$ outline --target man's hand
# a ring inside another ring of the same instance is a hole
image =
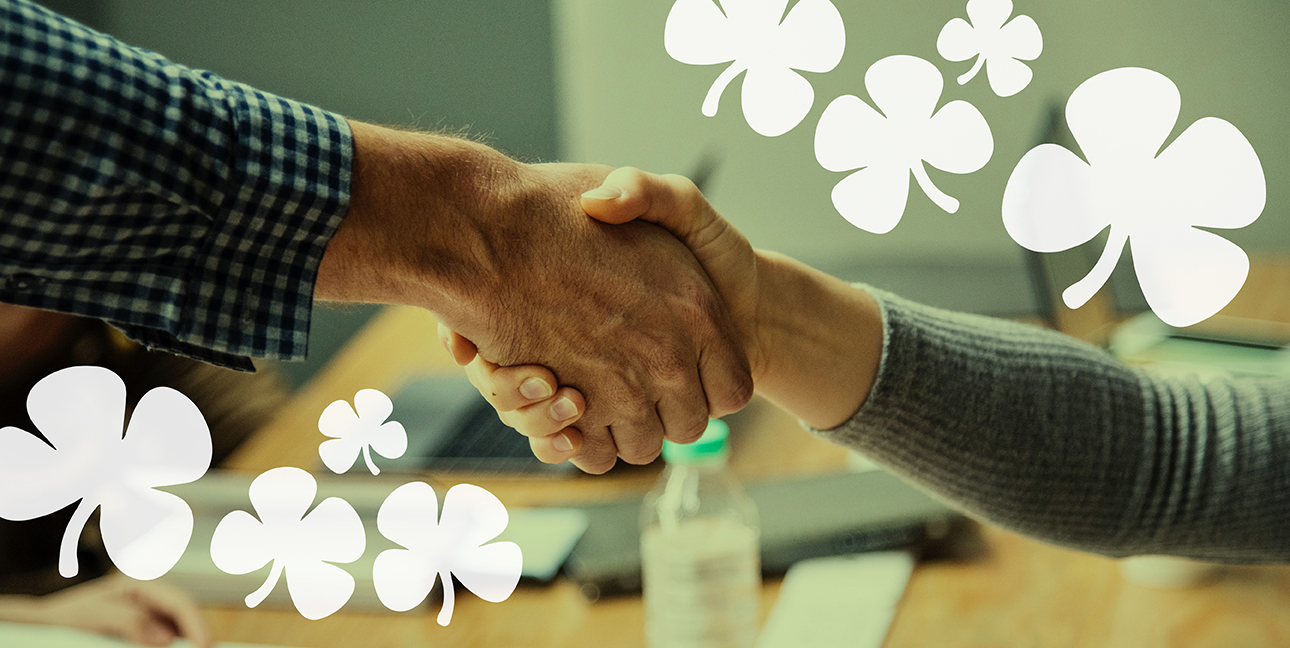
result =
[[[667,229],[690,248],[720,291],[750,360],[754,377],[764,372],[758,321],[760,287],[757,257],[745,237],[719,215],[689,180],[677,175],[659,176],[624,167],[609,174],[601,187],[583,194],[580,201],[586,213],[603,222],[619,224],[634,220],[652,221]],[[464,365],[471,381],[498,411],[503,422],[529,437],[534,454],[544,462],[556,463],[572,457],[582,438],[578,427],[571,427],[582,413],[580,394],[565,383],[556,383],[553,376],[541,366],[501,366],[476,356],[474,346],[464,337],[441,325],[439,337],[460,365]],[[573,411],[568,419],[556,414],[555,407],[564,398]]]
[[[659,453],[663,436],[684,443],[700,436],[708,418],[739,410],[752,396],[752,379],[738,333],[712,283],[689,250],[666,231],[644,222],[613,226],[586,218],[579,195],[601,184],[610,168],[584,165],[520,165],[485,147],[458,140],[394,131],[353,123],[356,152],[351,211],[331,242],[319,271],[317,295],[324,299],[412,304],[430,309],[448,326],[476,344],[481,358],[500,365],[543,365],[586,397],[586,412],[578,422],[583,441],[574,462],[587,472],[605,472],[619,456],[632,463],[647,463]]]

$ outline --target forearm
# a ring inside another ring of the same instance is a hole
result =
[[[755,368],[754,380],[759,393],[814,428],[832,429],[848,420],[861,406],[874,384],[883,350],[883,328],[878,305],[869,294],[849,284],[780,254],[758,250],[759,304],[757,342],[764,366]]]
[[[1099,349],[1051,331],[1006,321],[938,310],[874,290],[886,318],[887,340],[881,373],[865,405],[848,423],[819,435],[862,452],[974,514],[1008,528],[1057,543],[1107,554],[1166,553],[1232,561],[1281,561],[1290,557],[1290,386],[1285,381],[1199,381],[1160,379],[1124,365]]]

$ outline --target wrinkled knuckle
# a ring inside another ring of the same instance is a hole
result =
[[[672,345],[661,344],[653,347],[647,355],[646,361],[652,376],[663,383],[675,383],[683,381],[689,376],[692,371],[694,363],[684,352]],[[643,403],[633,403],[638,406]]]
[[[591,462],[584,461],[579,467],[585,472],[591,474],[598,475],[606,473],[613,467],[616,462],[615,460],[600,460]]]
[[[661,453],[661,444],[655,447],[635,449],[635,450],[619,455],[625,462],[634,465],[646,465],[654,461]]]
[[[755,387],[752,379],[746,370],[735,377],[726,390],[711,402],[718,410],[711,415],[717,417],[736,412],[744,408],[752,399],[755,392]]]
[[[676,433],[671,437],[678,443],[691,443],[699,439],[707,428],[709,419],[706,413],[702,412],[689,416],[677,425]]]

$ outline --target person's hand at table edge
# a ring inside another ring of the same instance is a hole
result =
[[[37,597],[17,596],[0,596],[0,620],[67,627],[121,639],[145,646],[169,646],[177,638],[185,638],[198,648],[213,648],[214,641],[195,603],[181,591],[158,581],[139,582],[118,574],[82,583],[49,595]]]
[[[690,251],[666,231],[644,222],[612,227],[585,217],[579,195],[601,184],[610,168],[590,165],[523,165],[481,145],[452,138],[397,131],[353,122],[355,157],[351,210],[331,241],[319,270],[316,294],[322,299],[410,304],[429,309],[454,330],[477,344],[480,357],[502,366],[539,365],[553,369],[561,382],[586,396],[585,412],[579,422],[582,439],[573,462],[587,472],[605,472],[619,456],[630,463],[647,463],[659,454],[663,437],[684,442],[698,437],[710,416],[739,410],[752,396],[752,379],[738,334],[719,295]]]

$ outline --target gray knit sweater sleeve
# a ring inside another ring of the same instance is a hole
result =
[[[842,426],[816,434],[861,452],[919,484],[964,511],[1004,527],[1055,543],[1114,556],[1160,553],[1227,561],[1290,561],[1290,381],[1241,379],[1209,382],[1160,378],[1122,364],[1102,350],[1057,333],[1016,323],[930,308],[866,287],[883,309],[885,340],[879,377],[862,409]]]

